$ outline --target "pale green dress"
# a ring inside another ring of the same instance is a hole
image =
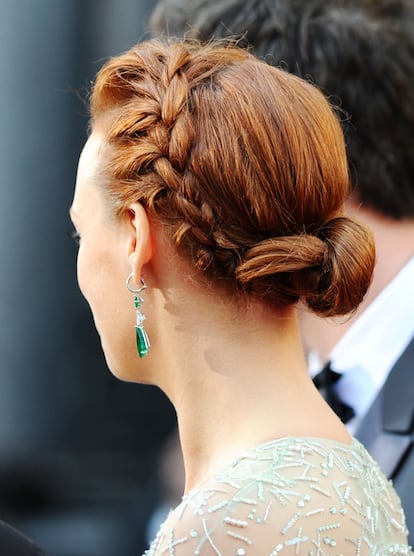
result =
[[[305,438],[289,437],[268,442],[252,448],[239,455],[219,474],[184,497],[180,505],[171,512],[148,551],[146,556],[278,556],[297,555],[320,556],[392,556],[413,554],[407,544],[407,533],[404,516],[399,500],[392,486],[360,443],[355,439],[350,445],[323,438]]]

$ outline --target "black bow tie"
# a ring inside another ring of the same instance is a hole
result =
[[[334,386],[342,376],[341,374],[337,373],[330,368],[330,363],[328,362],[325,366],[313,379],[315,385],[321,394],[343,423],[346,423],[352,419],[355,415],[354,409],[341,400],[334,387]]]

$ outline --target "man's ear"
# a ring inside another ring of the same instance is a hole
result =
[[[128,209],[131,229],[131,233],[128,242],[128,256],[135,284],[141,284],[142,267],[151,259],[153,251],[152,246],[151,226],[149,217],[143,206],[139,203],[132,203]]]

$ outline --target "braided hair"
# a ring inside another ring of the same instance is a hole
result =
[[[374,264],[373,239],[367,230],[341,213],[343,202],[348,192],[349,182],[343,137],[339,123],[327,101],[315,87],[296,77],[257,60],[254,56],[230,43],[165,42],[153,40],[138,45],[106,63],[99,73],[91,97],[92,127],[99,125],[109,148],[106,169],[109,196],[118,215],[133,202],[140,202],[153,217],[166,226],[176,247],[206,278],[228,286],[235,291],[264,298],[267,303],[278,306],[293,304],[300,299],[320,315],[344,314],[356,308],[368,288]]]
[[[353,187],[358,199],[365,205],[392,219],[414,218],[414,87],[414,2],[410,0],[221,0],[217,2],[202,0],[159,0],[151,17],[152,33],[179,36],[185,33],[202,41],[232,35],[240,36],[239,45],[249,45],[255,54],[273,65],[281,65],[285,70],[313,81],[328,96],[335,99],[349,116],[341,121],[345,137]]]

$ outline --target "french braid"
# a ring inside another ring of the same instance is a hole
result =
[[[186,73],[186,67],[191,57],[191,44],[188,48],[178,44],[169,47],[162,53],[154,51],[151,46],[143,52],[132,51],[128,56],[121,71],[113,72],[106,84],[109,96],[121,87],[127,97],[124,107],[111,128],[109,139],[121,147],[111,160],[111,168],[114,177],[130,187],[128,198],[138,200],[165,217],[172,214],[176,227],[174,237],[177,247],[189,245],[192,258],[198,269],[205,271],[215,259],[221,267],[223,277],[233,277],[240,258],[241,245],[216,225],[220,222],[220,210],[201,197],[194,186],[195,176],[190,176],[187,165],[196,132],[194,121],[187,104],[191,88],[208,78],[217,68],[220,52],[215,52],[210,62],[204,61],[202,75],[192,75],[191,69]],[[233,56],[236,61],[245,57],[241,51],[235,51]],[[97,102],[93,109],[99,110]],[[99,94],[95,88],[95,98]]]
[[[166,226],[176,247],[206,276],[239,291],[261,297],[276,305],[292,304],[302,298],[312,310],[322,315],[344,314],[355,308],[363,298],[371,277],[374,260],[372,237],[362,226],[340,215],[349,184],[344,143],[339,124],[323,95],[304,81],[257,60],[249,53],[230,44],[165,43],[154,40],[136,46],[128,52],[108,62],[99,73],[91,98],[92,125],[104,129],[106,143],[109,147],[106,171],[109,192],[119,214],[133,202],[140,202],[154,218]]]

